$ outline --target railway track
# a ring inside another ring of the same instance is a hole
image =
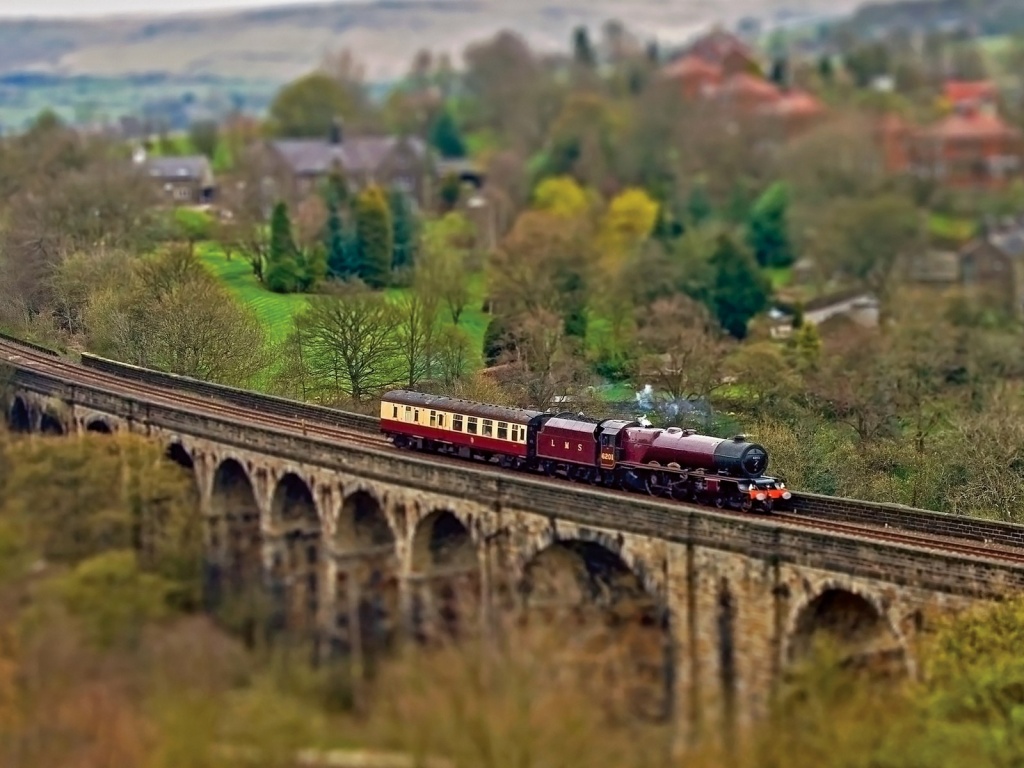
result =
[[[781,522],[830,533],[847,534],[862,536],[866,531],[870,532],[872,538],[900,544],[991,559],[996,559],[1012,562],[1024,563],[1024,550],[996,544],[982,545],[971,543],[945,536],[940,536],[881,527],[839,522],[789,513],[778,513],[773,517]]]
[[[21,364],[41,373],[48,373],[63,380],[128,396],[155,405],[185,409],[197,413],[330,442],[339,441],[378,450],[392,450],[390,443],[381,435],[361,429],[337,426],[246,408],[239,405],[181,392],[96,370],[0,337],[0,360],[16,365]],[[1024,549],[1002,544],[983,544],[953,537],[900,530],[877,525],[843,522],[797,514],[779,512],[765,517],[782,526],[820,531],[838,535],[885,541],[897,545],[986,559],[1024,564]],[[435,462],[459,466],[468,466],[517,475],[522,474],[493,465],[485,465],[453,457],[416,453],[418,457]],[[598,492],[634,500],[637,495],[621,490],[600,488]],[[714,514],[748,519],[751,514],[725,509],[714,509]],[[530,478],[536,481],[564,486],[566,480],[530,474]]]
[[[337,426],[301,421],[274,414],[252,411],[233,405],[170,390],[160,389],[144,383],[115,377],[32,349],[22,348],[9,341],[0,339],[0,359],[13,364],[30,361],[34,370],[55,375],[78,384],[89,385],[108,391],[135,397],[144,401],[159,405],[189,409],[195,412],[242,421],[289,432],[331,440],[343,438],[351,443],[377,448],[385,448],[389,445],[383,436]]]

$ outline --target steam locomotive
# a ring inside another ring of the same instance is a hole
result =
[[[766,476],[768,453],[760,444],[748,442],[743,435],[724,440],[698,434],[693,430],[648,428],[633,421],[610,419],[597,422],[567,413],[557,414],[491,405],[404,390],[393,390],[381,398],[380,429],[396,447],[500,463],[503,467],[679,500],[749,511],[770,512],[775,504],[792,498],[782,479]]]

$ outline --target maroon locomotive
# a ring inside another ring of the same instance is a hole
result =
[[[764,475],[769,459],[764,447],[741,436],[726,440],[697,434],[693,430],[648,428],[635,422],[611,419],[595,422],[573,416],[497,406],[397,389],[384,395],[381,404],[381,430],[396,446],[498,462],[503,466],[605,486],[622,488],[681,500],[749,510],[770,511],[774,504],[792,498],[782,479]]]

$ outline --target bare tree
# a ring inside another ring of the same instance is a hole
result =
[[[226,239],[225,244],[226,248],[244,253],[251,265],[255,276],[262,281],[264,266],[270,250],[270,231],[267,225],[272,207],[279,196],[280,181],[277,177],[275,168],[262,147],[252,145],[243,152],[238,164],[239,171],[224,185],[224,204],[229,214],[228,225],[219,230],[218,235]]]
[[[399,355],[404,371],[405,385],[412,390],[421,381],[432,376],[434,365],[434,356],[437,351],[438,331],[437,323],[438,307],[436,297],[429,292],[418,290],[414,287],[396,302],[395,308],[398,315],[397,340]]]
[[[438,221],[429,223],[424,232],[422,252],[417,264],[414,279],[416,291],[426,300],[436,304],[444,303],[453,323],[457,326],[470,299],[469,272],[468,262],[474,238],[472,225],[460,213],[450,213]]]
[[[566,397],[573,400],[592,384],[592,377],[574,340],[566,337],[560,316],[548,310],[539,310],[532,314],[519,316],[517,324],[512,332],[517,341],[515,349],[503,358],[507,368],[503,378],[507,386],[518,394],[517,398],[521,405],[541,409],[552,407],[557,398]]]
[[[884,341],[877,331],[856,328],[825,345],[822,364],[807,379],[809,398],[827,418],[847,425],[853,429],[858,438],[862,449],[870,442],[894,433],[898,425],[898,405],[895,381],[889,369],[890,359],[883,354]]]
[[[707,398],[721,383],[728,346],[715,327],[712,318],[704,306],[684,296],[676,296],[657,300],[637,313],[637,342],[640,352],[636,381],[637,385],[651,384],[655,390],[674,400],[702,400]]]
[[[267,366],[265,330],[252,310],[237,303],[220,283],[187,251],[175,249],[156,260],[136,263],[129,273],[113,271],[110,281],[92,292],[85,314],[90,344],[98,352],[120,360],[204,380],[239,386],[251,385]]]
[[[374,394],[401,383],[407,371],[403,370],[399,340],[400,314],[385,296],[373,292],[360,283],[334,284],[326,293],[310,298],[308,308],[295,319],[295,338],[302,350],[302,364],[309,373],[313,393],[320,401],[335,402],[346,397],[357,403]]]

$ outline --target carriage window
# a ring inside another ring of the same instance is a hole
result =
[[[436,411],[430,411],[430,427],[437,427],[437,415]]]
[[[393,405],[393,419],[398,419],[399,413],[399,409],[397,405]]]
[[[442,414],[438,414],[438,425],[441,429],[445,427],[445,414],[441,413]]]
[[[453,417],[453,430],[459,432],[463,431],[463,416],[460,414],[454,414]]]
[[[520,430],[519,425],[513,424],[511,428],[511,438],[513,442],[519,442]]]
[[[498,439],[503,440],[508,440],[508,424],[504,422],[498,422],[497,433]]]
[[[493,436],[493,420],[483,420],[482,425],[482,430],[481,435],[490,437]]]
[[[414,416],[414,421],[419,424],[420,418],[420,410],[416,408]]]
[[[471,434],[478,434],[478,417],[468,417],[467,426],[467,432]]]
[[[409,406],[405,406],[405,415],[404,419],[407,423],[412,421],[412,408]]]

